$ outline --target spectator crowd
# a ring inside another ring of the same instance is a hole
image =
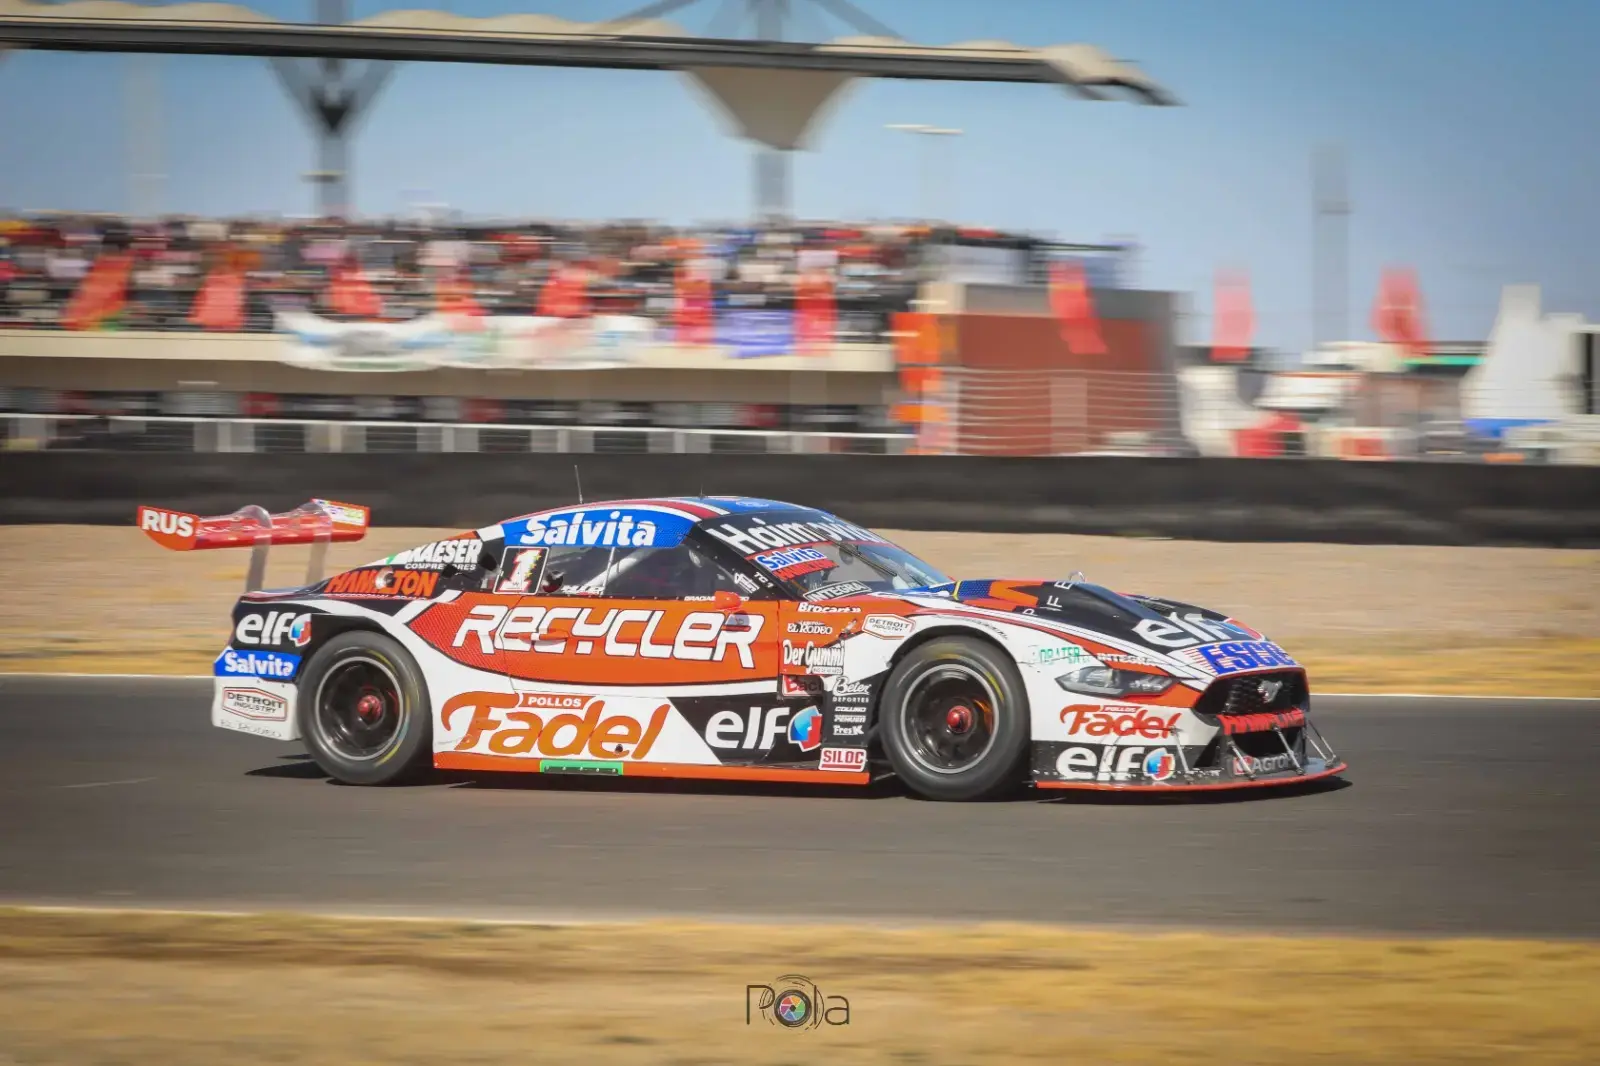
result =
[[[98,328],[173,330],[220,328],[200,311],[208,281],[224,273],[233,283],[230,328],[270,332],[276,311],[308,311],[334,318],[363,317],[402,322],[448,306],[490,315],[627,314],[669,320],[689,290],[717,309],[792,311],[813,281],[823,279],[839,340],[875,340],[886,330],[889,313],[906,309],[931,265],[930,247],[947,243],[1014,248],[1023,240],[988,231],[940,230],[904,225],[798,224],[678,229],[643,222],[466,224],[411,221],[278,220],[173,218],[145,223],[112,216],[55,215],[0,218],[0,328],[60,328],[76,324],[68,309],[102,256],[119,260],[114,307],[94,321]],[[350,301],[350,282],[360,285],[360,301]]]

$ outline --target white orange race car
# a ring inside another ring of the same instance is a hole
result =
[[[215,662],[214,725],[284,741],[302,740],[321,769],[348,784],[386,784],[427,768],[861,784],[888,770],[931,799],[976,799],[1029,783],[1041,789],[1193,790],[1293,784],[1337,774],[1346,768],[1310,722],[1307,674],[1285,651],[1236,620],[1183,603],[1118,593],[1082,580],[953,580],[904,549],[835,515],[790,504],[738,496],[617,500],[542,511],[451,536],[321,580],[325,545],[366,535],[367,509],[320,499],[280,516],[255,507],[216,519],[141,507],[139,527],[173,550],[250,546],[255,552],[227,645]],[[306,586],[260,590],[269,545],[313,544]]]

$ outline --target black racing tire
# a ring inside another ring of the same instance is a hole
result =
[[[1031,736],[1027,692],[1017,668],[1006,653],[982,639],[959,637],[938,637],[912,649],[892,670],[879,701],[877,732],[892,768],[911,790],[928,799],[958,801],[991,798],[1019,787]]]
[[[303,741],[316,764],[333,779],[351,785],[388,785],[414,780],[431,761],[431,706],[425,679],[412,657],[392,637],[369,631],[351,631],[334,636],[314,654],[299,684],[299,723]]]

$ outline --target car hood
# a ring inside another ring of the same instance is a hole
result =
[[[1163,654],[1205,644],[1263,639],[1261,634],[1225,614],[1172,599],[1136,594],[1124,594],[1086,581],[1034,579],[983,579],[963,581],[916,591],[948,598],[969,606],[1020,613],[1089,630],[1142,645]]]

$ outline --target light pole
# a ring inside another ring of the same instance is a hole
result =
[[[935,138],[960,136],[964,130],[921,124],[894,123],[886,125],[886,129],[905,132],[926,138],[922,164],[923,171],[921,181],[922,186],[921,195],[923,202],[923,217],[925,221],[931,220],[933,215],[933,188],[936,161],[933,146]]]

